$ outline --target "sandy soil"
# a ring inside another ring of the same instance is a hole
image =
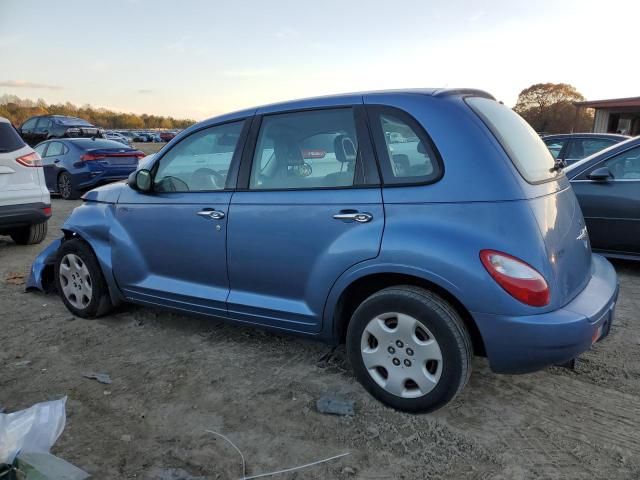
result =
[[[346,452],[350,457],[275,478],[306,479],[349,478],[372,479],[640,479],[640,324],[640,264],[616,263],[621,282],[620,303],[610,337],[581,358],[575,371],[556,368],[525,376],[492,375],[483,359],[477,359],[469,385],[452,404],[432,415],[411,415],[395,412],[372,399],[352,378],[341,349],[323,361],[330,348],[314,342],[133,306],[94,322],[72,317],[56,296],[24,292],[18,280],[5,280],[26,270],[42,246],[19,247],[7,237],[0,237],[0,406],[12,411],[67,394],[67,425],[53,452],[102,479],[129,478],[156,479],[184,478],[235,479],[242,477],[239,456],[229,445],[204,430],[213,429],[229,437],[242,451],[247,461],[247,475],[298,465]],[[336,392],[356,401],[356,416],[348,418],[318,414],[314,402],[324,392]],[[57,237],[59,226],[77,202],[53,201],[54,213],[47,242]],[[109,373],[114,383],[106,386],[82,376],[89,371]]]

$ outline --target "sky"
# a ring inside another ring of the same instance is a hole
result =
[[[484,89],[511,107],[522,89],[539,82],[571,83],[589,100],[640,95],[640,38],[637,34],[640,0],[595,1],[587,0],[487,0],[483,1],[441,0],[284,1],[280,0],[117,0],[92,2],[84,0],[0,0],[0,92],[55,103],[69,101],[79,105],[88,104],[125,112],[157,114],[199,120],[235,110],[278,101],[343,92],[397,88],[430,87],[468,87]]]

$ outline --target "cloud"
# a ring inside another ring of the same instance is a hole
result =
[[[277,72],[273,69],[267,68],[261,69],[259,68],[253,69],[226,70],[221,73],[227,77],[242,78],[263,77],[272,75]]]
[[[149,94],[153,92],[153,90],[149,89],[139,89],[137,92],[137,93],[142,94]]]
[[[54,90],[61,90],[63,87],[56,85],[46,84],[21,80],[9,80],[0,82],[0,87],[17,88],[45,89]]]
[[[192,35],[184,35],[179,39],[173,42],[169,43],[165,45],[165,49],[170,52],[177,53],[184,53],[192,42]]]

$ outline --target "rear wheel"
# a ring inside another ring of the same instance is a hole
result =
[[[11,232],[10,235],[14,242],[21,245],[37,244],[43,241],[47,234],[47,221],[44,222],[17,229]]]
[[[97,259],[89,245],[79,239],[73,239],[63,243],[59,249],[55,267],[55,277],[56,285],[65,306],[75,315],[86,318],[95,318],[107,313],[113,308],[111,303],[107,286]]]
[[[62,172],[58,177],[58,191],[62,198],[66,200],[71,200],[79,198],[80,194],[79,193],[74,186],[72,176],[67,172]]]
[[[356,377],[372,395],[393,408],[410,412],[429,412],[442,407],[454,398],[465,386],[470,375],[473,352],[470,338],[458,313],[442,298],[432,292],[412,286],[398,286],[384,289],[367,298],[354,312],[347,331],[347,352]]]

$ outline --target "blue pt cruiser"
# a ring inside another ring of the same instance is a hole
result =
[[[104,186],[88,192],[61,229],[64,234],[35,259],[28,287],[57,290],[71,313],[90,318],[103,315],[122,302],[151,305],[314,337],[333,343],[345,342],[354,374],[370,393],[388,405],[406,411],[431,411],[449,402],[467,384],[473,355],[486,356],[494,372],[528,372],[573,359],[609,333],[618,292],[616,272],[604,258],[592,254],[583,216],[568,181],[541,140],[522,118],[483,91],[425,89],[341,95],[275,104],[213,118],[186,129],[122,183]]]

